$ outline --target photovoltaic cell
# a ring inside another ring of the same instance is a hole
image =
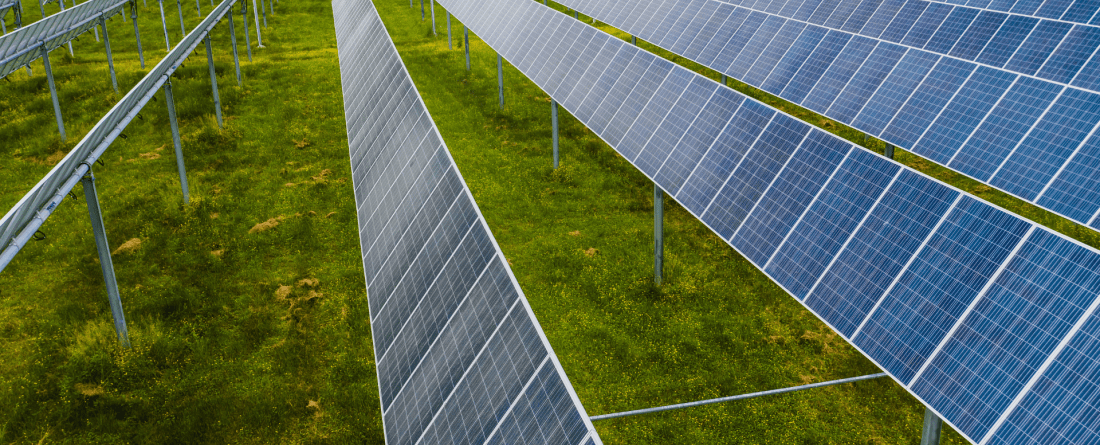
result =
[[[914,152],[942,164],[947,164],[983,119],[987,110],[991,110],[1015,79],[1016,75],[983,66],[979,66],[975,73],[971,76],[936,120],[928,129],[913,149]]]
[[[574,445],[600,442],[531,312],[419,96],[371,1],[337,0],[334,7],[353,178],[360,233],[383,422],[387,444],[483,443],[488,439],[523,439],[532,443]],[[595,56],[602,47],[589,49],[588,42],[597,38],[597,32],[586,27],[562,26],[559,44],[543,47],[541,53],[555,55],[560,60],[541,68],[541,82],[558,85],[570,75],[580,79],[587,67],[574,69],[572,61],[582,53]],[[507,30],[485,30],[484,37],[506,35]],[[605,68],[612,58],[606,54],[601,59]]]

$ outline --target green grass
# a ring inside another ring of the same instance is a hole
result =
[[[216,128],[203,49],[173,77],[193,202],[182,204],[163,96],[148,106],[104,156],[95,173],[112,247],[137,237],[141,248],[114,257],[134,349],[117,348],[83,198],[67,199],[42,228],[48,239],[28,245],[0,277],[0,399],[0,442],[119,442],[382,443],[382,432],[349,169],[331,6],[326,0],[288,0],[278,5],[252,62],[242,61],[244,87],[237,87],[224,25],[213,34],[226,129]],[[674,202],[666,204],[666,285],[652,285],[652,186],[643,175],[562,110],[562,168],[551,169],[549,98],[510,66],[505,70],[506,108],[497,109],[495,53],[471,35],[473,72],[464,71],[460,22],[454,21],[454,49],[448,51],[443,9],[437,5],[438,35],[400,0],[375,3],[445,139],[588,413],[594,415],[783,387],[877,372],[877,368]],[[607,444],[664,443],[918,443],[923,407],[891,380],[881,380],[595,423]],[[10,208],[121,97],[111,92],[102,47],[87,35],[75,44],[76,57],[52,53],[70,139],[60,143],[40,62],[33,77],[19,72],[0,88],[1,125],[0,206]],[[124,93],[145,74],[138,66],[130,23],[110,22],[116,65]],[[993,201],[1096,246],[1095,234],[986,190]],[[155,2],[139,18],[149,68],[165,54]],[[853,140],[859,137],[849,130],[738,85],[734,86]],[[979,187],[904,153],[898,158],[969,190]],[[274,217],[279,225],[251,234],[252,227]],[[966,443],[959,435],[946,431],[943,443]],[[715,73],[670,57],[716,79]],[[306,278],[319,280],[315,287],[297,284]]]

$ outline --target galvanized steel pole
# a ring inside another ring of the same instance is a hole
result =
[[[71,56],[74,55],[71,40],[66,43]],[[65,11],[65,9],[64,0],[58,0],[61,12]],[[75,0],[74,0],[74,4],[75,4]]]
[[[926,407],[922,432],[921,445],[938,445],[940,442],[940,435],[942,427],[942,421],[934,412],[927,408]]]
[[[201,18],[202,16],[200,4],[199,0],[194,0],[196,1],[196,5],[197,15]]]
[[[884,150],[884,155],[889,159],[894,159],[894,157],[895,147],[891,144],[886,144],[886,146]]]
[[[101,268],[105,283],[117,337],[124,347],[130,347],[128,332],[114,269],[109,245],[104,226],[93,174],[90,168],[86,175],[81,179],[91,222]]]
[[[59,100],[47,49],[43,41],[41,44],[41,51],[43,55],[43,60],[48,82],[48,86],[50,90],[57,123],[62,143],[66,140],[66,135],[61,112],[59,104]]]
[[[254,11],[254,16],[256,28],[257,38],[258,44],[258,48],[265,48],[262,44],[262,40],[260,28],[260,21],[258,13],[256,10],[257,8],[256,0],[252,0]]]
[[[449,11],[448,9],[446,12],[446,16],[448,36],[448,48],[449,50],[453,49],[452,44],[451,20],[451,19]]]
[[[421,12],[421,21],[423,22],[425,18],[425,13],[424,0],[420,0]]]
[[[181,0],[177,0],[178,13],[181,27],[181,41],[186,34],[187,34],[184,23],[182,12],[182,5],[180,1]]]
[[[809,384],[780,389],[764,391],[746,394],[699,401],[623,412],[592,416],[589,419],[593,421],[651,413],[723,402],[741,400],[764,396],[773,395],[797,391],[841,384],[886,377],[887,373],[879,373],[877,374],[867,375],[856,377]]]
[[[160,8],[160,13],[162,20],[162,26],[164,33],[165,41],[167,50],[170,51],[171,47],[166,27],[166,22],[163,4],[163,0],[158,0]]]
[[[503,76],[502,56],[498,53],[497,61],[498,75],[498,85],[499,105],[502,110],[504,106]]]
[[[186,173],[179,132],[173,93],[172,94],[171,80],[167,79],[164,85],[166,104],[168,110],[178,170],[179,173],[183,198],[185,204],[189,203],[189,190]]]
[[[664,193],[657,183],[654,183],[654,274],[654,282],[658,285],[662,284],[663,278],[663,250],[664,242],[663,219],[663,209]]]
[[[215,106],[216,118],[219,128],[224,128],[222,114],[220,107],[220,99],[218,91],[215,67],[214,64],[209,34],[208,33],[204,40],[208,59],[209,72],[211,80],[212,89]]]
[[[242,84],[239,60],[237,44],[235,34],[235,30],[231,8],[227,16],[230,33],[231,43],[237,80],[240,87]]]
[[[119,92],[115,70],[113,64],[113,58],[110,44],[108,34],[105,23],[106,22],[102,15],[100,17],[100,25],[103,30],[103,39],[107,56],[112,85],[116,93]]]
[[[259,10],[261,14],[263,21],[263,27],[266,28],[268,27],[266,14],[266,9],[264,4],[264,0],[259,0]]]
[[[723,86],[728,86],[727,80],[728,80],[726,75],[722,73],[721,78],[721,82]]]
[[[242,19],[243,23],[245,41],[246,45],[246,50],[248,59],[251,63],[252,59],[252,54],[248,29],[247,10],[247,0],[241,2]]]
[[[436,37],[436,22],[434,10],[434,4],[435,0],[430,0],[431,11],[432,31],[432,35]]]
[[[137,23],[137,18],[136,3],[131,2],[131,16],[134,27],[135,35],[141,68],[144,69],[145,67],[142,46],[140,38],[140,35]]]
[[[551,99],[552,129],[553,166],[554,170],[559,167],[559,132],[558,109],[558,104],[555,99]]]
[[[465,24],[463,24],[464,32],[464,42],[465,54],[466,70],[468,73],[471,69],[470,57],[469,40],[469,34],[468,29]]]

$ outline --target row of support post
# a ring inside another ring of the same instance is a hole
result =
[[[16,29],[22,28],[22,9],[21,2],[16,2],[14,6],[11,9],[13,13],[14,22]],[[6,24],[3,19],[6,14],[6,13],[0,15],[0,30],[5,34],[7,33]]]
[[[117,337],[122,346],[130,347],[129,337],[109,244],[106,234],[96,189],[94,175],[89,165],[88,171],[81,180],[85,195],[100,263],[107,291]],[[169,77],[163,86],[183,199],[184,203],[189,203],[189,188],[182,148],[171,78]],[[215,67],[213,59],[210,35],[204,37],[216,114],[219,127],[223,126]],[[228,14],[232,48],[238,85],[242,83],[232,13]],[[51,90],[54,86],[47,53],[43,55]],[[63,128],[60,118],[59,109],[55,96],[55,109],[58,113],[58,122],[63,134]],[[104,40],[109,52],[109,40],[104,26]],[[247,23],[247,7],[242,5],[242,10]]]

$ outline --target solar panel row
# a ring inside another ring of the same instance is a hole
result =
[[[987,11],[999,11],[1015,15],[1045,18],[1069,22],[1095,25],[1100,24],[1100,15],[1096,14],[1100,7],[1100,3],[1090,0],[971,0],[961,1],[931,0],[938,2],[959,5],[963,5]]]
[[[237,0],[224,0],[130,90],[76,145],[69,153],[14,206],[0,220],[0,267],[2,271],[76,184],[146,104],[159,90],[173,73],[207,36],[211,29],[229,14]],[[65,12],[76,11],[88,5],[93,5],[103,0],[91,0]],[[34,25],[50,22],[48,18],[23,28],[19,32],[30,29]]]
[[[388,444],[487,443],[566,444],[599,443],[599,439],[564,374],[496,244],[370,0],[338,0],[333,2],[351,161],[385,435]]]
[[[124,6],[133,0],[90,0],[84,3],[45,18],[0,37],[0,77],[6,76],[20,67],[26,65],[40,57],[43,49],[47,51],[57,48],[96,26],[100,17],[107,18],[123,12]]]
[[[749,84],[906,149],[1094,229],[1100,229],[1100,134],[1095,134],[1100,118],[1100,55],[1093,54],[1100,45],[1100,28],[1016,16],[990,18],[994,13],[917,0],[901,1],[778,0],[741,6],[710,0],[631,1],[563,0],[565,4],[669,50]]]
[[[1100,369],[1100,358],[1083,351],[1099,342],[1100,253],[843,140],[535,2],[520,0],[441,0],[442,4],[513,64],[749,260],[974,442],[1017,443],[1037,440],[1085,443],[1097,441],[1098,391],[1080,381]]]

